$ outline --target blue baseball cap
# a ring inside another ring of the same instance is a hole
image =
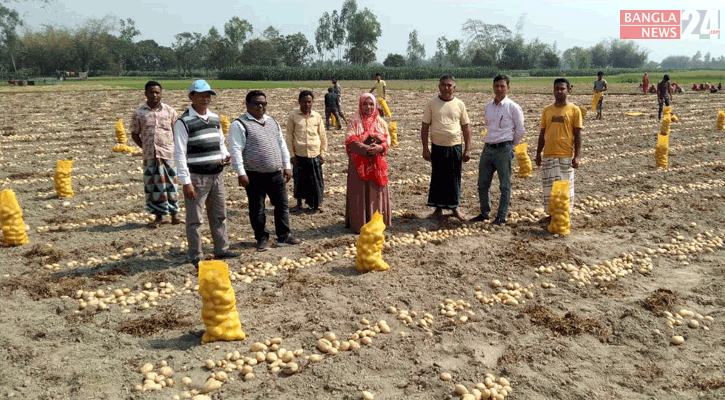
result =
[[[190,85],[189,89],[189,93],[198,92],[209,92],[213,95],[216,95],[216,92],[212,90],[209,84],[204,80],[196,80]]]

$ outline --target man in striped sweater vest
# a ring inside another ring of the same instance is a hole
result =
[[[288,198],[286,184],[292,177],[292,170],[289,152],[281,128],[275,119],[265,114],[267,102],[265,93],[254,89],[246,95],[247,112],[232,122],[229,132],[232,165],[238,175],[238,184],[245,188],[249,203],[249,217],[257,242],[257,252],[267,251],[269,234],[266,230],[265,200],[267,196],[274,207],[275,230],[277,237],[277,246],[285,246],[298,244],[302,241],[290,234]]]
[[[203,209],[206,205],[214,247],[215,258],[221,259],[237,257],[239,254],[230,251],[227,233],[224,180],[222,172],[225,165],[229,165],[230,156],[225,145],[219,116],[208,109],[212,96],[216,94],[205,80],[197,80],[191,84],[188,96],[192,103],[185,113],[174,123],[174,157],[177,167],[177,175],[185,196],[186,218],[186,229],[188,245],[188,256],[191,263],[198,269],[198,264],[203,258],[203,254],[200,231],[203,220]]]

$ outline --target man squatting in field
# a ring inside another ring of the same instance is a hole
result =
[[[163,215],[171,214],[171,224],[177,224],[181,222],[177,214],[179,210],[178,201],[178,188],[176,182],[176,170],[170,161],[174,154],[174,145],[173,126],[178,117],[176,110],[172,107],[162,102],[162,85],[155,81],[148,81],[145,86],[145,96],[147,101],[136,110],[132,117],[130,127],[132,140],[143,150],[144,189],[146,202],[146,210],[156,216],[150,227],[156,227],[161,224]]]
[[[548,204],[553,182],[560,180],[569,180],[570,213],[573,207],[574,193],[574,169],[578,168],[581,145],[581,137],[582,119],[580,109],[575,105],[567,101],[568,92],[570,84],[566,78],[556,78],[554,82],[554,92],[555,102],[545,107],[542,112],[541,123],[541,129],[538,141],[535,161],[536,165],[542,167],[542,179],[545,211],[548,212]]]
[[[203,208],[206,207],[213,240],[215,257],[220,259],[237,257],[239,255],[228,250],[229,246],[226,221],[227,217],[223,170],[224,166],[229,165],[230,155],[224,143],[225,139],[222,130],[219,116],[208,109],[209,105],[215,93],[205,80],[197,80],[191,84],[188,96],[192,104],[174,125],[175,150],[174,155],[178,170],[178,178],[183,187],[186,211],[186,230],[188,245],[188,256],[192,264],[198,269],[198,264],[203,258],[203,253],[200,232],[203,221]]]
[[[470,161],[470,122],[464,102],[454,96],[455,86],[455,78],[451,75],[443,75],[438,82],[439,94],[428,101],[425,108],[422,121],[421,136],[423,151],[422,155],[425,160],[431,162],[432,170],[427,205],[436,208],[430,217],[437,217],[441,215],[443,209],[453,210],[453,215],[464,222],[466,218],[458,209],[461,197],[461,184],[462,162]],[[429,150],[429,132],[432,145]],[[461,141],[466,146],[462,150]]]
[[[327,150],[327,142],[325,129],[321,115],[312,109],[314,97],[313,93],[307,89],[300,92],[298,100],[299,108],[291,112],[286,124],[286,143],[291,157],[290,161],[293,166],[294,196],[297,200],[297,211],[302,211],[302,200],[306,202],[310,209],[318,212],[322,211],[321,207],[323,200],[324,185],[323,172],[324,157]]]
[[[494,172],[498,172],[500,187],[500,198],[497,215],[493,222],[494,225],[505,224],[510,202],[511,188],[511,165],[514,154],[514,146],[518,145],[525,133],[523,111],[519,105],[506,96],[509,89],[509,78],[505,75],[497,75],[493,81],[494,99],[484,106],[485,119],[488,132],[485,138],[485,144],[479,164],[478,190],[481,214],[471,219],[471,223],[487,220],[491,209],[489,194]]]
[[[233,121],[229,130],[230,145],[232,157],[232,166],[238,174],[238,185],[245,188],[249,202],[249,216],[257,244],[257,252],[268,251],[268,240],[270,235],[266,230],[265,198],[268,196],[274,208],[275,232],[277,236],[277,247],[300,244],[301,240],[292,236],[290,232],[288,198],[286,184],[293,176],[289,153],[282,130],[276,120],[265,113],[267,104],[266,95],[258,90],[252,90],[246,96],[247,112]]]
[[[599,98],[596,108],[597,113],[595,119],[602,119],[602,113],[604,94],[607,90],[607,81],[603,79],[604,75],[603,71],[599,71],[597,75],[598,79],[594,83],[593,88],[594,92],[601,92],[601,96]]]

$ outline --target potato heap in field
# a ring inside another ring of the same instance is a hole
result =
[[[226,115],[221,115],[220,117],[220,121],[223,133],[227,136],[231,123],[229,119]]]
[[[717,129],[720,130],[725,130],[725,111],[721,110],[718,112],[717,125]]]
[[[393,147],[397,147],[399,143],[397,135],[397,129],[398,131],[397,125],[397,121],[391,121],[389,128],[389,132],[391,137],[391,144]]]
[[[392,116],[391,112],[387,104],[385,99],[381,97],[378,97],[377,100],[378,102],[381,106],[386,117],[391,118]]]
[[[569,180],[561,180],[553,182],[553,185],[548,205],[548,211],[551,216],[551,221],[548,227],[548,231],[556,234],[565,235],[570,233],[570,209],[569,186]]]
[[[75,160],[57,160],[57,168],[54,177],[54,184],[57,196],[60,197],[74,197],[74,193],[71,184],[71,175],[72,165]]]
[[[518,176],[522,178],[527,178],[531,176],[532,170],[532,163],[527,151],[528,146],[527,142],[523,142],[516,146],[515,147],[515,152],[518,163],[519,168],[518,172]]]
[[[236,306],[235,292],[232,287],[227,264],[220,261],[200,261],[199,266],[199,292],[202,298],[202,318],[207,328],[202,338],[202,343],[205,343],[222,340],[228,341],[243,340],[246,336],[242,329]]]
[[[16,246],[28,243],[28,238],[26,232],[21,210],[14,192],[10,189],[5,189],[0,194],[0,224],[2,227],[3,243],[7,245]]]
[[[656,164],[658,168],[668,168],[668,155],[669,139],[669,135],[658,135],[657,144],[656,148],[655,155]]]
[[[362,227],[360,235],[356,244],[357,249],[356,264],[358,271],[362,272],[375,271],[384,271],[389,269],[389,265],[382,259],[382,250],[384,243],[384,237],[383,232],[386,227],[383,221],[382,215],[376,211],[371,220]]]

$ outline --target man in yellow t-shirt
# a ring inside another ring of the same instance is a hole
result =
[[[580,109],[575,105],[567,101],[570,84],[566,78],[557,78],[554,82],[554,91],[555,103],[545,107],[542,113],[541,122],[541,128],[535,160],[536,165],[542,167],[542,174],[544,201],[544,208],[547,212],[549,198],[554,181],[563,180],[569,180],[570,212],[573,205],[574,193],[574,169],[578,168],[581,145],[581,137],[582,119]]]
[[[445,75],[440,78],[438,87],[440,94],[429,100],[424,111],[422,122],[421,136],[423,147],[423,158],[431,163],[432,168],[427,206],[435,207],[432,217],[441,216],[443,208],[452,210],[454,216],[463,221],[467,219],[458,209],[461,196],[461,183],[462,163],[470,160],[470,122],[465,105],[460,99],[454,97],[455,85],[455,78],[450,75]],[[429,150],[429,131],[432,145]]]
[[[370,93],[377,92],[378,103],[378,107],[379,115],[383,116],[391,117],[389,109],[387,108],[386,95],[386,83],[381,77],[380,73],[375,74],[376,82],[373,87],[370,91]],[[385,106],[382,105],[385,101]]]

